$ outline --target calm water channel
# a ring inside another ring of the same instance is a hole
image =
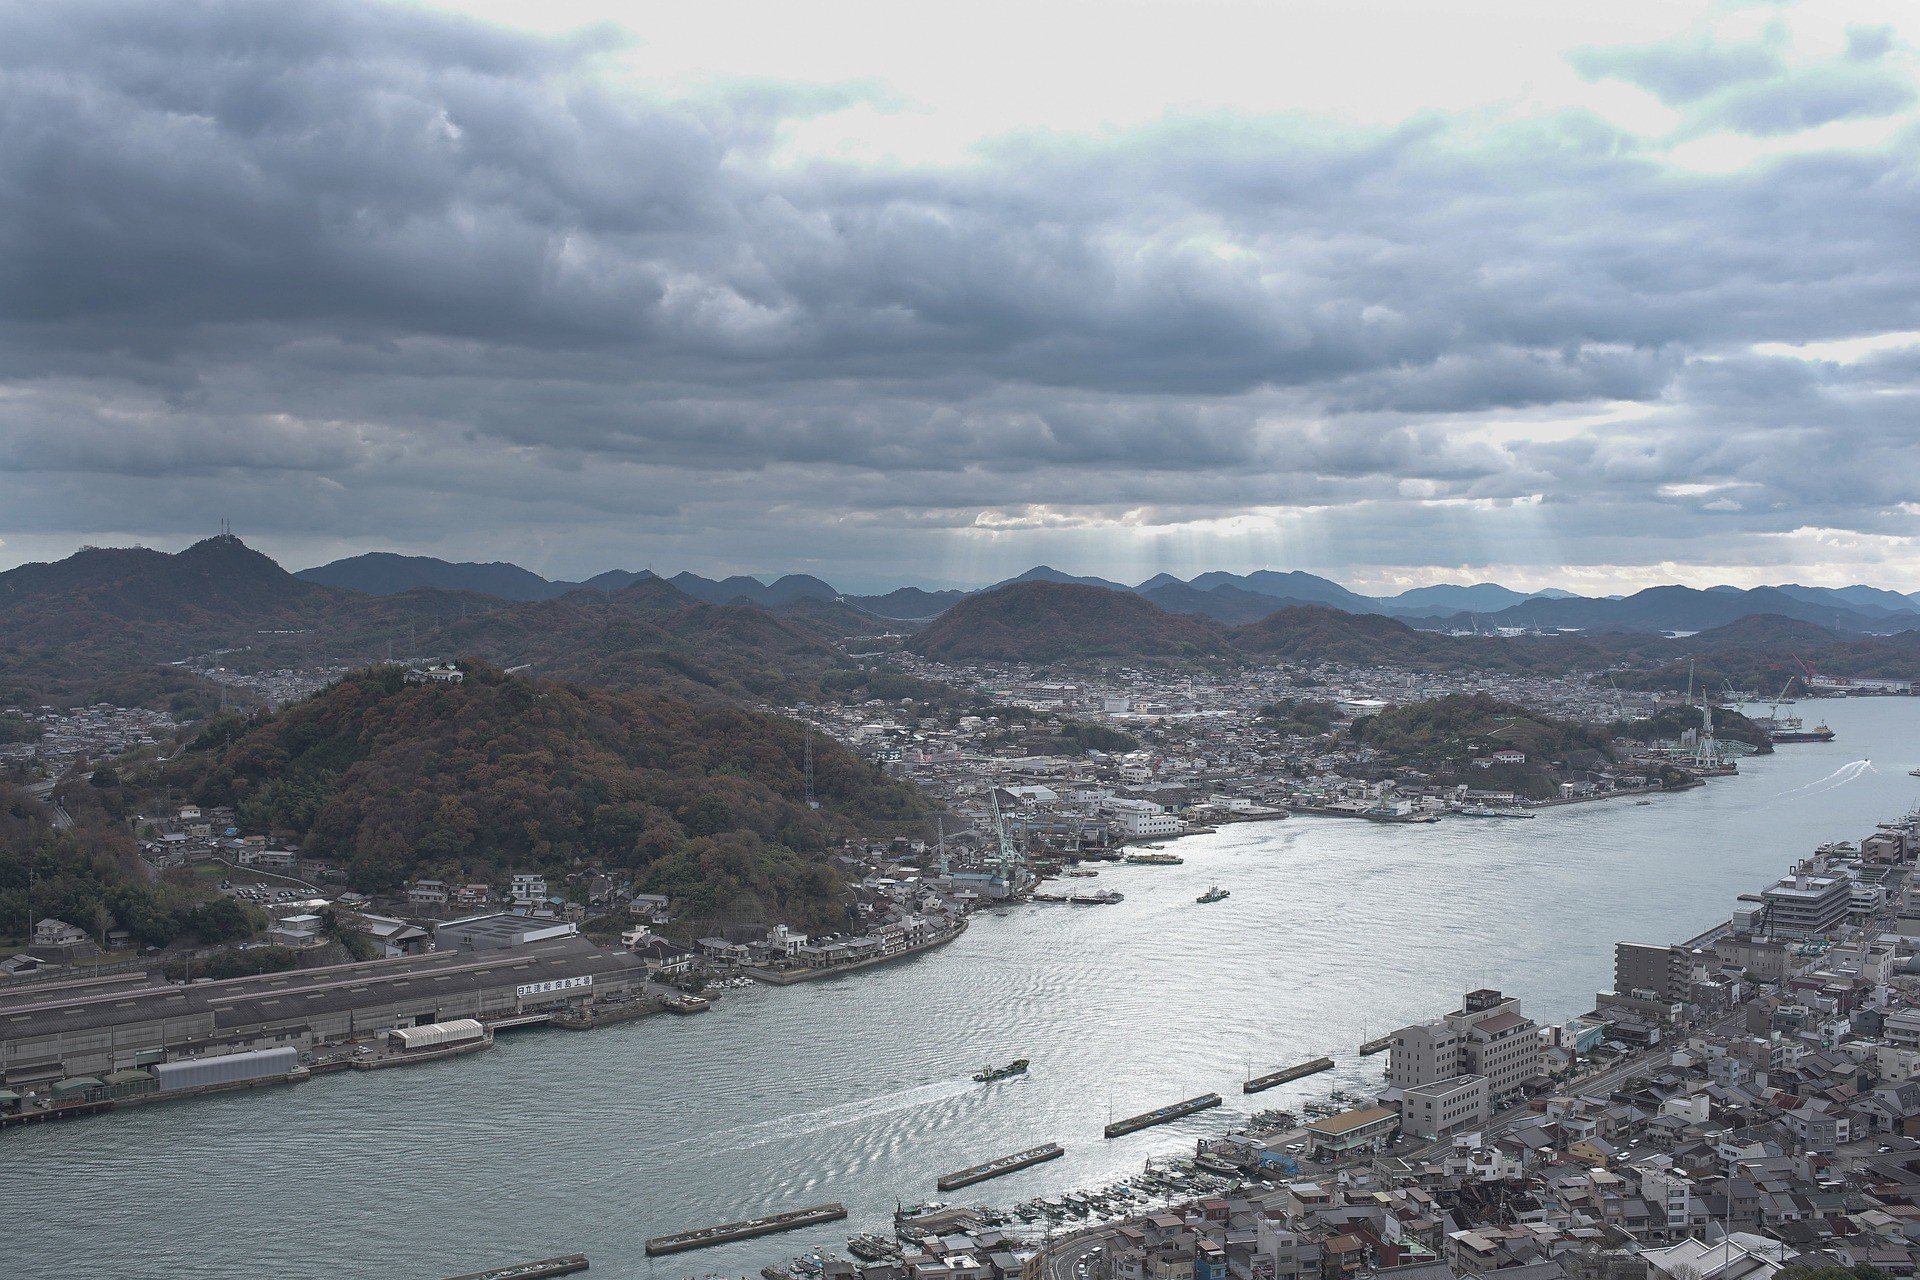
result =
[[[587,1033],[509,1032],[492,1052],[414,1070],[332,1076],[300,1086],[158,1106],[0,1137],[0,1198],[8,1215],[0,1274],[22,1277],[437,1277],[560,1252],[585,1251],[597,1277],[751,1275],[761,1265],[884,1223],[896,1199],[932,1199],[936,1173],[1052,1138],[1070,1149],[1065,1159],[957,1194],[963,1201],[1007,1204],[1136,1171],[1146,1156],[1180,1153],[1245,1112],[1237,1086],[1246,1073],[1332,1052],[1340,1071],[1260,1096],[1262,1106],[1378,1079],[1379,1062],[1353,1054],[1361,1039],[1451,1007],[1466,988],[1489,984],[1519,995],[1543,1021],[1580,1013],[1609,981],[1614,940],[1676,941],[1698,932],[1795,857],[1830,839],[1856,839],[1920,801],[1920,699],[1802,704],[1839,731],[1835,744],[1794,746],[1743,764],[1743,775],[1642,807],[1624,800],[1555,809],[1531,821],[1460,820],[1412,828],[1303,817],[1178,841],[1184,867],[1107,869],[1086,885],[1120,888],[1127,901],[1109,908],[1027,907],[982,915],[956,944],[888,968],[794,989],[732,992],[710,1016],[656,1019]],[[641,1245],[647,1235],[829,1199],[848,1203],[850,1223],[649,1263]],[[1229,1108],[1111,1142],[1099,1136],[1105,1121],[1211,1088],[1227,1095]],[[981,1087],[967,1078],[984,1060],[1033,1059],[1027,1079]],[[1820,783],[1862,756],[1875,766],[1851,781]],[[1215,882],[1233,891],[1226,902],[1197,906],[1194,896]]]

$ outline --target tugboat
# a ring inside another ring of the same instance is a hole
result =
[[[986,1066],[972,1077],[975,1082],[992,1082],[1025,1074],[1030,1064],[1028,1059],[1019,1058],[1001,1067]]]
[[[1207,904],[1223,900],[1230,896],[1230,892],[1217,885],[1212,887],[1196,899],[1196,903]]]

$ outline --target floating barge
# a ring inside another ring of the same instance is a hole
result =
[[[453,1277],[452,1280],[541,1280],[545,1278],[566,1275],[588,1270],[590,1265],[584,1254],[571,1254],[536,1261],[511,1265]]]
[[[1249,1079],[1243,1085],[1243,1094],[1252,1094],[1333,1068],[1335,1064],[1333,1060],[1323,1056],[1289,1067]]]
[[[1386,1051],[1391,1047],[1392,1037],[1389,1035],[1365,1041],[1359,1047],[1359,1053],[1363,1056],[1371,1056]]]
[[[935,1183],[939,1191],[946,1192],[1010,1173],[1063,1156],[1064,1148],[1057,1143],[1049,1142],[1018,1153],[1000,1157],[988,1162],[942,1175]]]
[[[842,1203],[829,1203],[747,1220],[655,1237],[645,1241],[644,1250],[648,1257],[693,1250],[755,1237],[803,1228],[846,1218],[849,1213]]]
[[[1209,1092],[1150,1112],[1109,1123],[1104,1128],[1104,1137],[1113,1138],[1169,1122],[1206,1110],[1221,1106],[1223,1100],[1219,1094]]]

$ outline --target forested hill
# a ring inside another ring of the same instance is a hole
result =
[[[1441,783],[1465,782],[1478,787],[1508,790],[1537,800],[1553,796],[1560,781],[1582,770],[1605,768],[1611,762],[1610,737],[1605,729],[1558,720],[1519,705],[1482,694],[1452,695],[1397,707],[1354,721],[1347,733],[1353,741],[1373,748],[1390,766],[1419,768]],[[1474,762],[1504,748],[1525,753],[1525,763],[1482,770],[1472,768]]]
[[[1467,762],[1473,755],[1511,748],[1542,759],[1559,760],[1589,752],[1605,758],[1611,739],[1604,729],[1554,719],[1519,705],[1482,694],[1458,694],[1400,706],[1354,721],[1349,736],[1388,755],[1435,764],[1445,761]]]
[[[1087,661],[1152,663],[1224,656],[1229,650],[1216,625],[1206,619],[1168,612],[1134,594],[1075,583],[1034,580],[1013,583],[968,597],[931,622],[911,642],[912,649],[931,657],[956,662],[1001,660],[1064,664]]]
[[[186,715],[218,702],[204,683],[169,663],[219,649],[230,666],[302,665],[392,649],[395,640],[432,627],[441,618],[498,606],[488,598],[432,590],[379,599],[299,579],[229,534],[204,540],[174,555],[141,548],[86,548],[59,562],[27,564],[0,574],[0,704],[77,703],[104,700],[130,705],[162,705]]]
[[[678,900],[682,919],[786,921],[814,929],[845,926],[844,887],[829,860],[842,838],[860,831],[921,825],[930,811],[919,793],[817,733],[814,739],[816,812],[804,804],[802,725],[720,703],[511,676],[469,662],[462,685],[408,685],[397,667],[363,669],[315,697],[258,722],[216,721],[195,741],[179,768],[198,772],[197,794],[202,803],[233,803],[245,831],[296,836],[311,854],[340,859],[357,887],[384,891],[420,875],[495,882],[513,871],[597,868]]]
[[[234,537],[223,534],[173,555],[144,549],[87,549],[56,563],[27,565],[0,574],[0,706],[104,701],[167,706],[187,716],[219,704],[218,692],[172,662],[218,651],[220,664],[240,670],[364,663],[393,652],[470,654],[505,667],[532,663],[540,674],[620,688],[640,686],[744,700],[817,697],[819,679],[835,659],[831,639],[859,630],[861,614],[830,601],[807,600],[777,611],[746,604],[707,604],[648,574],[614,590],[576,589],[558,598],[514,604],[464,591],[422,588],[386,595],[369,595],[296,577]]]
[[[701,603],[654,577],[605,593],[587,590],[448,622],[430,638],[437,651],[474,655],[505,667],[531,663],[539,675],[612,688],[651,687],[687,695],[714,693],[735,698],[785,699],[818,697],[818,681],[836,657],[825,628],[805,618],[789,618],[753,605]]]

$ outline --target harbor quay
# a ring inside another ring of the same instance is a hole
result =
[[[326,1070],[406,1064],[484,1048],[494,1030],[629,1009],[648,1001],[646,968],[639,958],[570,936],[477,951],[458,950],[190,984],[157,983],[145,973],[31,982],[0,990],[0,1124],[49,1119],[192,1089],[296,1081]],[[182,1072],[189,1063],[201,1068],[200,1078]]]

